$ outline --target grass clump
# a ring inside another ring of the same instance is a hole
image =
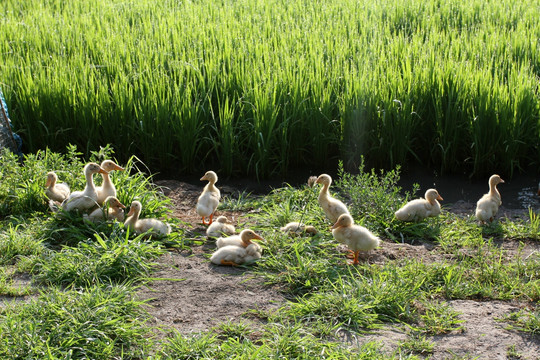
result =
[[[82,287],[101,284],[129,282],[139,280],[149,274],[153,265],[151,261],[163,253],[158,244],[145,241],[142,234],[130,240],[129,232],[124,233],[118,229],[107,238],[102,234],[94,234],[94,238],[79,243],[77,247],[64,247],[60,252],[52,251],[36,259],[33,272],[37,281],[50,285]]]
[[[12,304],[0,311],[0,330],[2,334],[0,341],[0,354],[2,358],[18,359],[27,358],[82,359],[86,358],[99,359],[122,358],[131,359],[140,358],[145,355],[150,344],[148,329],[145,325],[143,315],[140,309],[141,303],[132,298],[132,290],[124,286],[112,286],[110,287],[93,287],[80,291],[64,291],[53,288],[27,303]]]

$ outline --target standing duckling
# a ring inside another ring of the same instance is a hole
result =
[[[210,261],[217,265],[224,265],[235,266],[260,259],[262,255],[262,253],[258,247],[257,249],[255,242],[245,247],[246,248],[232,245],[228,245],[220,248],[211,256]]]
[[[320,192],[318,197],[318,201],[324,212],[326,216],[332,223],[336,222],[340,215],[345,214],[350,214],[345,204],[339,200],[332,197],[329,193],[329,188],[332,182],[332,178],[326,174],[322,174],[317,179],[315,183],[323,185]]]
[[[218,180],[217,174],[213,171],[209,171],[199,180],[203,181],[207,179],[208,183],[204,188],[202,193],[199,197],[197,202],[196,209],[197,213],[202,217],[202,224],[207,225],[204,218],[209,217],[209,221],[208,225],[212,224],[213,215],[217,208],[221,197],[220,190],[214,185]]]
[[[103,208],[98,208],[88,215],[84,213],[83,218],[89,221],[96,223],[105,221],[110,220],[115,220],[123,222],[125,217],[124,211],[125,207],[115,196],[110,196],[104,201]]]
[[[69,197],[61,204],[63,211],[71,211],[76,210],[82,212],[86,211],[97,205],[97,195],[95,186],[93,180],[93,176],[96,172],[103,174],[107,172],[95,163],[88,163],[84,168],[84,172],[86,180],[86,185],[83,191],[78,191],[71,193]]]
[[[400,209],[395,212],[395,216],[398,220],[405,221],[420,221],[428,217],[438,216],[441,212],[441,208],[439,202],[436,200],[444,200],[435,189],[428,189],[425,194],[425,198],[416,199],[409,202]]]
[[[494,219],[494,218],[498,211],[499,207],[502,203],[501,196],[496,186],[500,183],[504,183],[504,180],[499,177],[501,176],[494,174],[489,179],[489,191],[486,195],[485,193],[480,200],[478,200],[475,214],[477,219],[484,223],[489,220],[491,223]]]
[[[111,196],[116,198],[116,190],[115,186],[111,180],[109,174],[112,171],[123,171],[124,169],[111,160],[106,160],[101,163],[101,167],[107,172],[102,174],[103,180],[102,185],[96,188],[96,191],[98,196],[97,201],[99,205],[103,205],[107,197]]]
[[[206,233],[208,237],[219,237],[223,235],[232,235],[235,233],[235,229],[234,225],[227,223],[228,219],[224,216],[219,216],[207,229]]]
[[[126,215],[129,217],[125,220],[124,225],[136,233],[139,234],[148,232],[152,230],[148,235],[164,236],[168,235],[171,231],[170,225],[163,222],[157,219],[151,218],[143,219],[139,219],[140,214],[142,209],[142,204],[138,201],[133,201],[130,207],[130,212]]]
[[[337,241],[348,246],[348,247],[354,254],[354,259],[352,263],[354,265],[359,264],[358,257],[360,251],[368,251],[377,248],[380,244],[380,239],[364,227],[354,224],[353,218],[348,214],[341,214],[332,228],[332,234]]]
[[[55,172],[52,171],[47,173],[47,178],[45,194],[49,199],[59,203],[61,203],[70,196],[70,189],[68,185],[64,183],[58,183],[58,178]]]

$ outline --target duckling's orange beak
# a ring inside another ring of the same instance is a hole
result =
[[[332,226],[331,227],[330,229],[335,229],[339,227],[340,227],[339,221],[335,221],[337,222]]]
[[[116,164],[114,164],[113,169],[113,170],[120,171],[124,171],[125,169]]]
[[[501,183],[505,183],[505,182],[501,177],[500,182]]]
[[[103,174],[107,174],[109,173],[102,168],[99,168],[101,169],[97,172]]]
[[[438,195],[437,200],[442,200],[440,201],[445,200],[440,196],[442,195]]]
[[[119,202],[118,201],[118,206],[123,209],[127,208],[126,207],[126,206]]]
[[[135,211],[135,208],[132,206],[130,209],[130,210],[127,215],[128,217],[133,215]]]
[[[48,177],[47,180],[46,185],[45,183],[45,187],[49,187],[52,183],[52,178]],[[540,195],[540,191],[539,189],[539,193]]]
[[[200,181],[208,180],[205,174],[204,176],[200,178]]]
[[[265,240],[259,235],[257,234],[254,234],[252,239],[257,239],[263,241]]]

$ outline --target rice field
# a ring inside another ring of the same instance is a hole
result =
[[[392,168],[398,164],[418,163],[445,172],[459,171],[479,176],[496,170],[506,175],[538,163],[540,103],[538,94],[540,21],[540,9],[534,0],[466,1],[410,0],[378,2],[361,0],[319,1],[292,0],[186,1],[52,0],[27,1],[5,0],[0,3],[0,84],[6,97],[15,128],[22,135],[28,153],[47,148],[61,152],[68,143],[75,144],[87,156],[106,144],[114,144],[118,158],[126,161],[134,153],[157,171],[175,166],[184,173],[201,170],[201,164],[214,164],[221,174],[249,174],[261,177],[285,173],[298,166],[334,166],[340,158],[348,169],[356,169],[363,154],[369,166]]]

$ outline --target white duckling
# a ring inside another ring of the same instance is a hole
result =
[[[70,196],[70,189],[68,185],[64,183],[58,183],[58,178],[55,172],[52,171],[47,173],[47,178],[45,194],[49,199],[59,203],[61,203]]]
[[[126,227],[138,234],[149,232],[149,235],[164,236],[168,235],[171,231],[170,225],[159,220],[153,218],[139,219],[140,214],[142,209],[142,204],[138,201],[133,201],[131,204],[129,213],[126,215],[128,216],[124,223]]]
[[[256,246],[254,246],[258,244],[253,243],[246,247],[242,247],[231,245],[225,246],[220,248],[216,250],[209,260],[216,265],[224,265],[235,266],[239,265],[257,260],[261,258],[262,254]]]
[[[496,186],[500,183],[504,183],[504,180],[499,177],[501,176],[494,174],[489,179],[489,191],[486,195],[485,193],[480,200],[478,200],[475,214],[477,219],[484,223],[489,220],[491,223],[498,211],[499,206],[502,204],[501,196]]]
[[[207,228],[206,233],[208,237],[219,237],[223,235],[232,235],[235,233],[235,229],[234,225],[228,223],[227,224],[228,220],[226,216],[220,216]]]
[[[377,248],[380,244],[380,239],[364,227],[354,224],[353,218],[348,214],[341,214],[332,228],[332,233],[335,239],[339,242],[347,245],[354,255],[353,265],[359,264],[358,257],[360,251],[368,251]]]
[[[116,190],[115,186],[111,180],[109,174],[112,171],[123,171],[124,169],[111,160],[106,160],[101,163],[101,167],[107,172],[102,174],[103,180],[101,186],[97,187],[96,190],[98,196],[97,201],[99,205],[103,205],[106,198],[110,196],[116,197]]]
[[[125,217],[124,212],[125,207],[115,196],[110,196],[104,201],[103,208],[98,208],[88,215],[84,213],[83,218],[89,221],[96,223],[105,221],[110,220],[115,220],[123,222]]]
[[[317,234],[317,229],[313,226],[303,224],[305,223],[297,222],[290,222],[284,226],[280,228],[280,231],[291,235],[303,235],[301,234],[313,235]]]
[[[64,211],[71,211],[75,210],[83,212],[92,208],[97,205],[97,195],[95,186],[93,180],[93,174],[98,173],[107,173],[98,164],[94,163],[88,163],[84,168],[84,172],[86,180],[86,185],[83,191],[78,191],[71,193],[69,197],[63,202],[61,206]]]
[[[213,215],[217,208],[221,197],[220,190],[214,185],[218,180],[217,174],[212,171],[207,171],[204,176],[199,180],[203,181],[207,179],[208,183],[204,188],[202,193],[199,197],[197,202],[196,209],[197,213],[202,217],[202,223],[206,226],[205,218],[209,216],[209,221],[208,225],[213,223],[212,222]]]
[[[438,200],[444,200],[439,194],[436,189],[428,189],[425,194],[425,198],[417,199],[410,201],[397,211],[395,212],[395,216],[398,220],[410,222],[411,221],[420,221],[428,217],[438,216],[441,212],[441,207]]]
[[[318,201],[324,212],[327,218],[333,223],[335,223],[341,214],[350,214],[345,204],[339,200],[332,197],[329,193],[329,188],[332,182],[332,178],[326,174],[322,174],[317,179],[315,183],[323,185],[320,192],[318,197]]]
[[[254,247],[258,249],[262,252],[262,248],[257,244],[250,240],[256,239],[264,241],[264,240],[260,235],[256,234],[253,230],[249,229],[244,229],[238,235],[234,235],[227,237],[221,237],[216,240],[216,247],[221,248],[227,246],[232,246],[243,247],[245,248],[254,243]]]

